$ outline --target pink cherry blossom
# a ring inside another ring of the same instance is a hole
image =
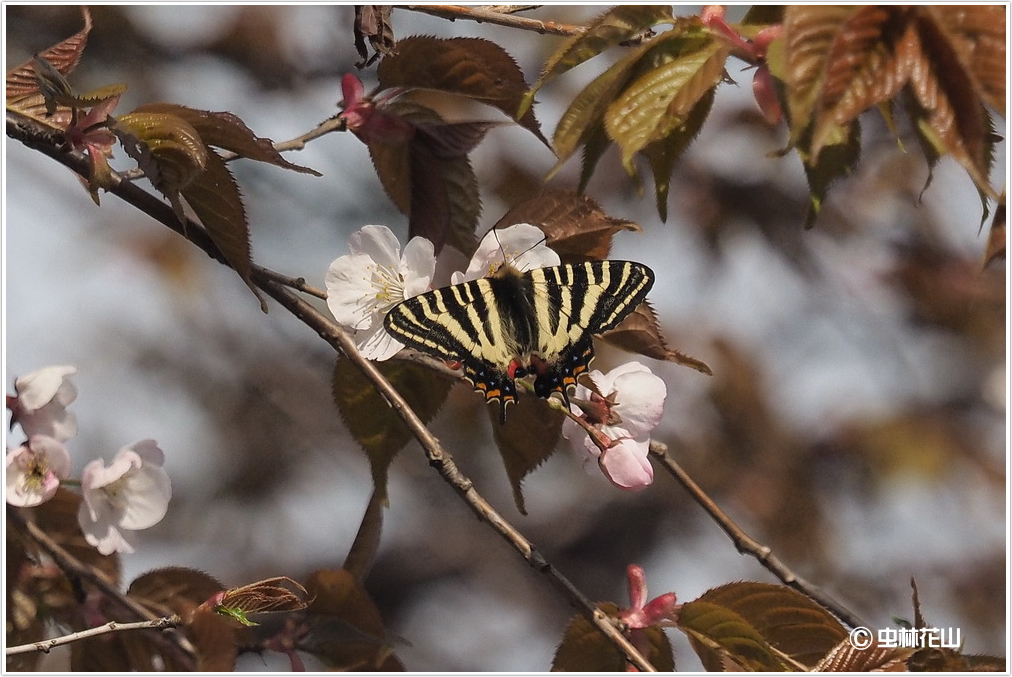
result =
[[[15,449],[8,451],[6,458],[6,500],[9,504],[21,507],[35,506],[50,500],[55,494],[60,484],[60,480],[69,477],[71,466],[70,455],[60,440],[42,435],[32,435],[27,443]]]
[[[64,442],[77,434],[77,417],[65,408],[77,398],[77,390],[68,377],[77,372],[74,366],[49,366],[15,379],[15,388],[16,396],[7,396],[7,405],[12,413],[12,422],[19,424],[27,436],[44,435]]]
[[[383,326],[383,318],[395,304],[429,289],[435,268],[434,248],[431,242],[421,237],[412,238],[402,253],[396,237],[386,226],[367,225],[352,235],[349,242],[350,254],[342,256],[331,263],[325,278],[328,306],[337,321],[354,332],[357,345],[364,357],[376,360],[387,360],[404,346],[387,333]]]
[[[676,596],[673,592],[665,593],[647,602],[647,590],[644,570],[638,565],[633,564],[627,567],[627,575],[631,607],[620,611],[619,618],[633,631],[644,629],[656,625],[673,623],[677,612]]]
[[[653,482],[653,469],[648,459],[650,432],[660,423],[666,392],[666,385],[643,364],[631,362],[615,368],[607,374],[594,369],[589,376],[603,396],[598,395],[579,384],[572,398],[574,412],[595,429],[597,438],[609,446],[604,453],[579,424],[567,418],[563,426],[563,434],[577,452],[585,455],[585,462],[595,460],[603,473],[617,487],[628,490],[641,490]]]
[[[131,446],[123,448],[107,468],[102,460],[91,461],[84,469],[81,482],[83,500],[78,515],[78,519],[88,543],[97,547],[101,553],[107,555],[113,552],[133,553],[133,547],[124,531],[133,531],[148,528],[159,522],[166,513],[171,494],[169,477],[163,468],[164,454],[153,440],[144,440]]]

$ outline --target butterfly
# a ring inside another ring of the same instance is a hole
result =
[[[461,363],[465,377],[488,401],[500,401],[500,421],[505,424],[507,405],[517,401],[515,380],[534,374],[534,392],[545,399],[558,392],[569,406],[569,393],[594,357],[592,336],[613,329],[643,301],[655,281],[651,269],[636,262],[603,260],[533,269],[523,272],[508,263],[501,266],[493,276],[444,287],[409,298],[393,307],[383,321],[387,331],[407,346],[442,359]]]

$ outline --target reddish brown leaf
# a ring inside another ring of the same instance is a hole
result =
[[[256,136],[240,118],[229,112],[212,112],[169,103],[144,104],[136,109],[135,113],[162,113],[176,116],[184,120],[196,130],[204,144],[231,151],[242,157],[263,162],[299,172],[321,176],[317,171],[287,161],[274,147],[273,142],[269,139]]]
[[[812,157],[816,157],[835,128],[845,127],[861,113],[895,96],[906,82],[913,64],[907,40],[903,36],[908,29],[910,10],[898,7],[864,6],[857,9],[840,27],[826,59],[825,73],[820,92],[811,147]]]
[[[656,315],[650,305],[644,301],[614,329],[602,335],[601,338],[610,344],[627,351],[644,355],[655,359],[673,362],[691,368],[708,375],[712,375],[712,371],[704,362],[670,348],[662,335]]]
[[[954,53],[985,102],[1004,116],[1006,109],[1005,95],[1007,76],[1005,8],[1001,5],[938,5],[921,8],[924,12],[935,19],[934,23],[944,32],[952,43]]]
[[[749,671],[784,671],[784,665],[770,645],[748,621],[733,610],[722,605],[701,599],[684,604],[679,611],[678,627],[689,636],[691,643],[707,671],[721,671],[728,661]]]
[[[988,183],[988,162],[986,150],[990,131],[980,92],[975,89],[974,83],[960,63],[956,51],[957,47],[936,15],[921,10],[916,17],[916,43],[918,58],[911,71],[910,85],[920,105],[926,112],[925,119],[915,121],[930,133],[939,149],[949,154],[964,167],[979,189],[992,198],[997,198],[997,193]]]
[[[205,609],[199,609],[194,615],[187,629],[187,635],[196,650],[197,658],[196,670],[200,672],[234,672],[238,649],[239,633],[234,621]]]
[[[723,585],[707,591],[698,599],[729,609],[745,620],[775,649],[806,666],[813,666],[840,642],[847,639],[848,632],[833,615],[797,591],[782,585],[751,582],[741,582]]]
[[[536,226],[545,232],[548,245],[559,254],[564,264],[605,259],[610,251],[612,238],[615,233],[625,230],[638,232],[642,229],[632,221],[609,217],[594,199],[565,189],[553,189],[515,205],[495,224],[494,228],[503,228],[519,223],[528,223]]]
[[[50,64],[62,75],[68,75],[78,64],[86,44],[92,25],[90,13],[86,7],[82,5],[81,10],[85,25],[81,31],[36,55]],[[16,101],[26,96],[39,92],[39,85],[33,65],[34,61],[30,60],[8,71],[6,78],[6,97],[8,106],[12,105],[12,100]]]
[[[552,455],[561,434],[561,428],[565,415],[562,411],[553,408],[545,401],[531,393],[521,393],[510,409],[505,423],[501,423],[498,406],[488,405],[486,409],[490,420],[494,439],[505,467],[511,485],[516,506],[520,514],[527,514],[522,493],[522,481],[531,472]]]
[[[215,597],[215,606],[220,606],[241,611],[248,614],[257,613],[266,613],[303,610],[307,607],[306,597],[308,592],[299,584],[285,575],[226,590],[224,595]]]
[[[498,108],[512,119],[516,115],[527,88],[522,72],[512,57],[496,43],[480,38],[456,38],[442,39],[425,36],[412,36],[399,41],[394,55],[386,57],[380,62],[377,72],[381,89],[397,87],[430,89],[458,94]],[[547,145],[533,112],[528,110],[517,122],[532,132]]]
[[[867,648],[859,649],[855,647],[851,640],[848,638],[843,640],[835,647],[813,668],[813,672],[868,672],[872,671],[881,672],[889,671],[896,672],[907,672],[906,660],[913,654],[914,649],[897,647],[881,647],[874,643]]]
[[[140,602],[153,611],[161,615],[178,614],[186,623],[190,620],[196,608],[217,592],[224,590],[224,585],[209,575],[200,571],[183,567],[166,567],[148,572],[136,578],[131,584],[127,592],[128,596]]]
[[[551,671],[584,672],[625,672],[631,669],[624,654],[591,623],[584,616],[573,616],[553,659]],[[658,627],[650,627],[641,630],[641,637],[646,639],[648,649],[643,656],[660,672],[670,672],[674,670],[674,655],[669,641],[663,630]],[[605,602],[597,605],[600,610],[610,617],[616,618],[619,611],[618,607],[612,603]],[[637,641],[637,647],[644,651]]]
[[[222,159],[212,151],[208,150],[207,161],[204,171],[193,181],[182,190],[182,194],[228,263],[238,274],[260,301],[262,309],[266,312],[266,304],[251,279],[252,267],[249,226],[237,184]]]
[[[349,571],[339,570],[319,570],[312,573],[306,583],[306,587],[313,600],[308,610],[312,631],[302,644],[307,651],[319,657],[335,669],[358,671],[373,670],[391,671],[404,669],[395,657],[378,609],[369,595]]]
[[[356,64],[356,68],[365,68],[372,64],[380,55],[387,56],[393,54],[396,44],[390,19],[391,7],[387,5],[355,5],[354,33],[355,47],[362,61]],[[365,42],[367,38],[375,53],[369,57]]]

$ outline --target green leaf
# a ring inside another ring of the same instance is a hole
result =
[[[389,500],[386,492],[388,468],[394,457],[413,438],[406,424],[355,365],[344,357],[339,357],[335,365],[332,384],[335,403],[351,434],[365,451],[370,461],[377,499],[386,504]],[[452,381],[418,365],[394,361],[376,363],[376,367],[399,392],[424,423],[433,418],[445,400],[452,385]]]
[[[556,167],[551,170],[549,176],[553,175],[574,152],[600,130],[605,112],[612,101],[623,89],[631,76],[635,67],[646,54],[657,47],[655,40],[640,45],[595,79],[575,97],[561,118],[553,135],[553,147],[559,159]]]
[[[641,151],[647,159],[654,177],[656,206],[662,222],[666,222],[668,195],[671,176],[675,162],[698,134],[708,116],[715,97],[716,87],[714,86],[695,104],[686,119],[684,124],[665,137],[649,144]]]
[[[590,22],[583,33],[567,38],[548,59],[538,80],[525,95],[517,115],[523,115],[530,107],[538,90],[547,82],[608,49],[634,37],[653,26],[662,23],[674,23],[670,5],[619,5],[610,9]]]
[[[609,106],[605,115],[605,128],[609,135],[621,148],[623,165],[632,177],[635,173],[631,158],[650,143],[663,139],[685,125],[695,105],[719,83],[729,51],[723,43],[705,36],[688,36],[683,40],[668,42],[670,60],[637,79]]]
[[[821,151],[815,164],[811,165],[804,141],[797,149],[804,162],[804,168],[809,185],[810,199],[809,209],[805,221],[805,228],[811,228],[821,210],[823,200],[831,183],[837,179],[850,173],[857,164],[860,157],[860,123],[856,120],[847,128],[838,130],[838,135],[832,138]]]

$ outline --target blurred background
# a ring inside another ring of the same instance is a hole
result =
[[[672,346],[710,364],[715,376],[646,360],[668,385],[665,419],[655,435],[731,517],[784,561],[875,627],[913,618],[909,579],[916,578],[924,615],[931,625],[961,628],[967,653],[1004,654],[1007,638],[1006,263],[981,269],[987,234],[976,189],[955,162],[942,160],[931,181],[920,153],[903,153],[879,117],[864,117],[863,162],[853,175],[833,186],[814,230],[802,231],[808,193],[797,157],[770,157],[787,142],[783,131],[766,128],[751,98],[751,73],[732,64],[728,74],[740,84],[720,87],[710,120],[675,170],[667,224],[658,220],[651,191],[639,196],[612,151],[602,160],[587,191],[613,216],[637,221],[644,233],[618,235],[612,256],[642,261],[658,272],[652,300]],[[345,431],[330,397],[333,350],[276,304],[266,316],[238,277],[144,215],[106,194],[98,209],[68,170],[16,143],[5,144],[5,382],[51,363],[77,365],[79,435],[68,443],[78,475],[87,462],[150,436],[165,450],[174,492],[168,515],[123,562],[125,582],[157,566],[180,565],[203,569],[231,587],[281,573],[302,580],[313,569],[341,566],[372,491],[367,459]],[[342,74],[355,71],[352,6],[153,6],[93,6],[94,30],[72,82],[78,92],[120,81],[130,86],[117,111],[157,100],[234,113],[258,134],[280,142],[301,135],[337,112]],[[396,653],[410,671],[546,671],[572,610],[543,579],[477,521],[412,443],[393,463],[382,545],[367,584],[398,643]],[[459,385],[432,429],[485,497],[591,598],[626,605],[625,566],[642,564],[652,596],[669,590],[688,602],[712,587],[739,579],[775,581],[755,560],[741,556],[714,523],[661,470],[649,490],[623,494],[563,448],[523,483],[529,517],[518,514],[478,396]],[[232,164],[246,199],[257,263],[321,287],[329,262],[347,252],[348,235],[366,224],[385,224],[404,237],[406,222],[382,191],[363,144],[350,134],[331,134],[288,159],[323,172],[320,179],[246,161]],[[555,158],[528,131],[506,126],[493,130],[472,156],[484,203],[481,231],[537,189]],[[531,82],[561,38],[394,9],[394,35],[484,36],[507,48]],[[81,29],[76,7],[6,5],[7,69]],[[614,58],[605,54],[543,88],[536,112],[548,137],[572,97]],[[544,7],[528,16],[572,23],[587,21],[601,7]],[[680,632],[672,631],[678,669],[700,666]],[[243,658],[243,669],[286,668],[287,662],[269,654]],[[576,158],[549,185],[574,189],[580,169]],[[626,359],[604,348],[594,366],[604,371]],[[375,67],[357,73],[374,87]],[[1005,167],[1004,142],[996,166]]]

